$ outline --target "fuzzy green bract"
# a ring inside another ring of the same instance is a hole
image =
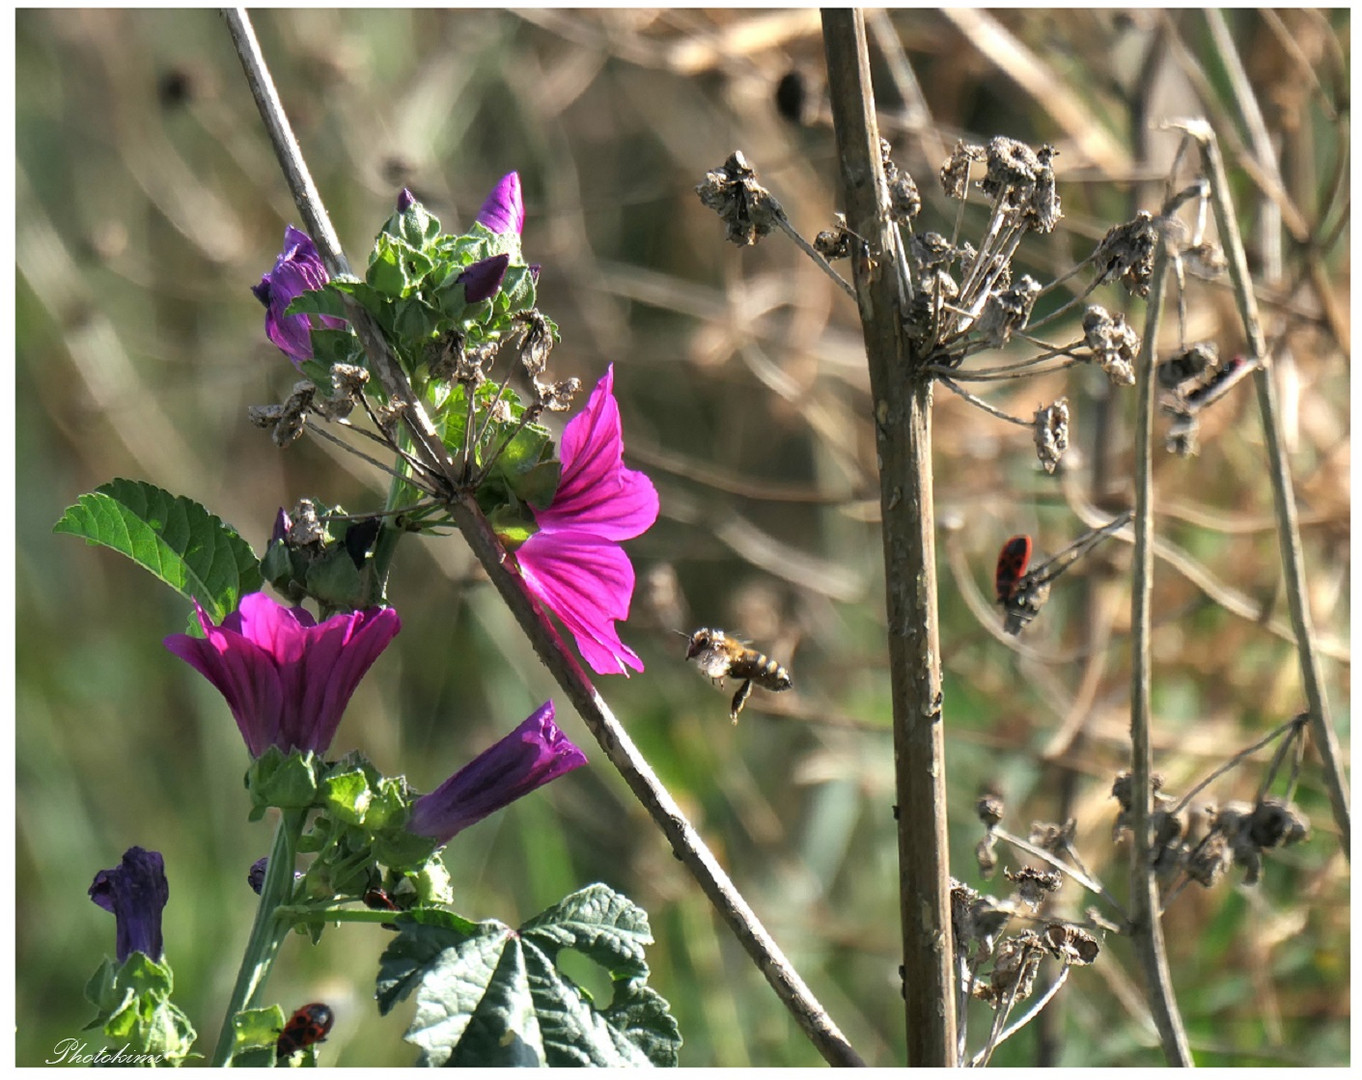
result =
[[[53,532],[71,534],[122,553],[186,597],[197,600],[216,623],[236,609],[241,596],[261,589],[263,581],[258,559],[238,533],[197,502],[182,496],[177,497],[149,483],[116,479],[83,496],[65,511]]]
[[[648,971],[643,947],[653,941],[645,911],[602,883],[583,888],[515,930],[493,920],[474,924],[456,917],[424,911],[420,922],[399,916],[400,933],[383,954],[376,997],[384,1015],[415,990],[418,1010],[405,1038],[420,1048],[422,1065],[647,1067],[676,1065],[682,1038],[666,1000],[646,985]],[[603,1008],[557,967],[558,953],[571,948],[607,970],[612,981],[612,1000]]]

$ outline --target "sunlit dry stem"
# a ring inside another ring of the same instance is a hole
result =
[[[1135,469],[1134,546],[1131,625],[1132,629],[1131,756],[1132,850],[1130,864],[1131,929],[1145,978],[1145,992],[1168,1064],[1186,1067],[1193,1063],[1171,981],[1162,928],[1158,890],[1151,859],[1153,782],[1150,696],[1152,679],[1151,654],[1154,526],[1153,503],[1153,471],[1156,350],[1165,294],[1168,258],[1165,238],[1161,230],[1156,246],[1147,305],[1147,317],[1137,364],[1137,414],[1135,428]]]
[[[1186,129],[1199,145],[1204,169],[1211,188],[1211,200],[1236,299],[1252,355],[1264,363],[1253,375],[1264,434],[1278,528],[1278,537],[1291,621],[1295,636],[1314,743],[1319,754],[1344,857],[1350,859],[1350,813],[1347,790],[1348,784],[1325,690],[1312,619],[1309,609],[1298,515],[1287,460],[1279,405],[1248,267],[1217,142],[1210,126],[1203,121],[1189,124]]]
[[[574,705],[611,762],[618,769],[716,909],[823,1058],[831,1065],[860,1066],[864,1063],[798,975],[629,738],[518,574],[509,569],[505,552],[471,494],[460,492],[457,468],[369,315],[356,304],[347,314],[382,385],[395,400],[404,404],[403,418],[422,448],[449,483],[447,509],[539,656]],[[253,92],[296,201],[322,257],[332,274],[348,269],[334,231],[308,174],[244,9],[227,9],[224,14]]]

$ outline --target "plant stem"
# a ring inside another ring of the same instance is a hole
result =
[[[1150,701],[1154,525],[1153,510],[1153,423],[1157,385],[1155,377],[1156,346],[1162,315],[1169,259],[1162,233],[1156,249],[1147,304],[1146,323],[1138,361],[1136,390],[1134,547],[1132,597],[1132,681],[1131,698],[1132,782],[1131,931],[1145,976],[1146,995],[1168,1063],[1186,1067],[1193,1063],[1177,1004],[1173,993],[1161,923],[1158,889],[1151,862],[1152,762]]]
[[[1314,743],[1321,757],[1325,779],[1344,857],[1350,859],[1350,811],[1342,760],[1327,699],[1306,592],[1306,582],[1297,510],[1287,461],[1279,403],[1243,246],[1238,230],[1218,144],[1208,124],[1188,125],[1189,134],[1199,143],[1204,170],[1210,182],[1213,209],[1250,350],[1261,365],[1252,375],[1259,406],[1273,494],[1289,611],[1294,632]]]
[[[572,702],[606,754],[666,836],[677,854],[824,1059],[834,1066],[860,1066],[864,1064],[780,950],[668,792],[659,781],[509,562],[505,551],[470,493],[461,490],[461,475],[371,318],[357,305],[350,310],[351,322],[385,391],[404,406],[403,416],[420,452],[449,482],[448,511],[541,659]],[[347,266],[320,199],[315,192],[243,10],[233,9],[225,13],[260,108],[300,210],[329,269]]]
[[[951,924],[931,466],[931,376],[910,352],[903,330],[893,229],[886,212],[888,205],[862,12],[824,8],[822,19],[834,124],[849,228],[866,242],[853,247],[853,273],[868,358],[879,463],[898,814],[900,909],[904,954],[908,1065],[948,1067],[957,1064],[953,937]]]
[[[257,997],[267,981],[273,962],[287,929],[276,918],[277,909],[292,898],[297,845],[305,818],[305,811],[285,810],[276,831],[254,923],[225,1015],[211,1064],[218,1067],[230,1066],[234,1044],[234,1020],[238,1012],[255,1006]]]

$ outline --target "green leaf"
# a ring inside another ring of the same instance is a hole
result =
[[[241,1011],[232,1018],[233,1047],[232,1052],[232,1064],[239,1067],[266,1067],[273,1064],[277,1055],[277,1042],[279,1034],[286,1022],[282,1007],[277,1004],[268,1007]]]
[[[81,498],[64,512],[53,532],[72,534],[123,553],[186,597],[197,599],[214,622],[218,623],[236,608],[242,595],[259,590],[263,583],[259,563],[249,545],[232,529],[198,503],[143,482],[116,479]]]
[[[417,1011],[406,1038],[421,1048],[423,1065],[504,1066],[518,1065],[640,1067],[675,1064],[681,1041],[666,1001],[644,985],[648,972],[642,946],[652,941],[645,912],[604,885],[594,885],[571,896],[514,932],[496,920],[473,924],[449,915],[436,923],[423,911],[423,922],[398,919],[401,930],[382,957],[377,996],[383,1014],[416,990]],[[612,975],[613,999],[604,1011],[556,965],[560,950],[569,947],[606,968]]]

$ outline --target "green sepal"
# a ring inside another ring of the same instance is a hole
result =
[[[320,762],[314,753],[296,751],[286,754],[277,746],[270,746],[261,756],[253,761],[247,774],[247,784],[254,807],[276,807],[282,809],[306,809],[317,803],[317,774]]]
[[[333,770],[320,782],[319,793],[324,811],[342,823],[355,826],[362,824],[372,799],[372,792],[363,769],[354,768],[339,772]]]
[[[140,952],[133,952],[120,967],[107,960],[86,984],[85,995],[99,1012],[87,1029],[100,1028],[107,1037],[121,1044],[118,1048],[121,1055],[148,1055],[157,1064],[179,1064],[190,1056],[197,1035],[186,1015],[169,1000],[173,989],[173,971],[163,962],[157,962]]]
[[[276,1062],[278,1037],[285,1024],[285,1016],[281,1007],[276,1004],[268,1007],[240,1011],[232,1019],[232,1064],[237,1067],[269,1067]]]
[[[377,237],[365,277],[365,282],[385,296],[391,298],[397,298],[405,295],[418,286],[435,265],[434,260],[419,248],[392,234],[381,232]]]
[[[428,212],[419,201],[414,201],[406,211],[394,212],[383,226],[383,232],[403,241],[413,247],[423,250],[436,239],[440,231],[440,220]]]

